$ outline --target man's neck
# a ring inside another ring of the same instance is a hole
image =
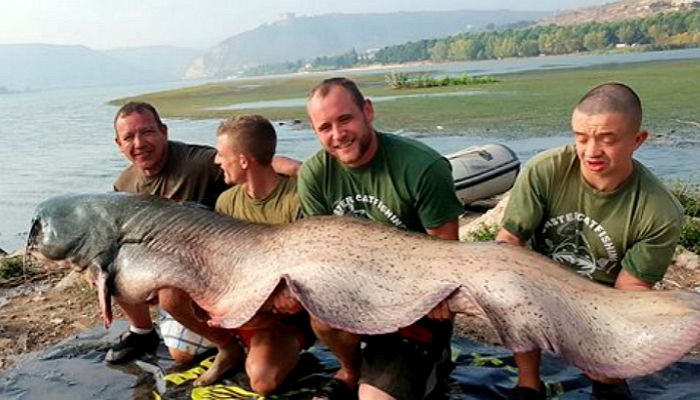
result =
[[[258,200],[262,200],[268,197],[277,187],[279,183],[279,177],[270,164],[266,166],[261,166],[259,170],[251,171],[248,172],[247,180],[242,187],[251,198]]]

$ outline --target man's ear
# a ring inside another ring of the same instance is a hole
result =
[[[242,153],[240,154],[239,155],[239,165],[241,169],[246,170],[248,167],[250,163],[248,156]]]
[[[649,135],[648,131],[644,130],[641,130],[635,134],[635,139],[634,137],[635,145],[635,150],[639,148],[647,139]]]
[[[373,104],[371,100],[367,98],[364,101],[363,109],[363,113],[367,122],[372,122],[374,117],[374,113]]]

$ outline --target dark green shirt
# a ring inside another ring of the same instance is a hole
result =
[[[662,279],[669,264],[679,238],[683,215],[683,211],[677,200],[647,168],[635,160],[633,175],[614,192],[600,192],[591,187],[581,176],[579,161],[573,144],[561,148],[543,152],[527,163],[515,183],[503,220],[503,228],[529,242],[533,249],[575,270],[580,274],[609,285],[613,285],[621,268],[645,282],[652,283]]]
[[[456,196],[450,163],[433,149],[417,141],[394,135],[377,133],[379,144],[377,153],[369,165],[358,168],[350,168],[337,161],[323,149],[304,163],[300,171],[299,194],[303,213],[308,216],[333,214],[359,216],[412,231],[425,232],[425,228],[437,228],[461,215],[463,208]]]
[[[279,183],[273,192],[264,199],[260,200],[250,197],[241,185],[230,188],[220,195],[216,203],[215,211],[242,220],[260,224],[269,224],[273,225],[290,223],[298,219],[300,215],[300,207],[297,193],[296,180],[285,176],[280,176]]]
[[[158,174],[153,176],[145,176],[140,169],[132,164],[123,171],[113,185],[115,191],[129,192],[154,195],[178,201],[193,201],[201,203],[209,207],[213,207],[218,197],[228,186],[225,184],[222,171],[214,162],[216,150],[210,146],[193,145],[169,140],[166,164]]]

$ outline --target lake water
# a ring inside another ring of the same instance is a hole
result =
[[[110,99],[185,85],[178,83],[167,85],[75,89],[5,95],[0,96],[0,248],[9,251],[20,248],[24,242],[34,207],[47,197],[67,193],[104,192],[110,190],[112,182],[127,164],[113,142],[112,118],[116,108],[105,104]],[[700,141],[691,140],[680,143],[657,142],[646,144],[638,153],[638,158],[664,178],[699,177]],[[497,142],[505,144],[514,150],[523,162],[539,151],[570,142],[571,138],[565,134],[567,127],[562,127],[562,134],[558,136],[515,139],[499,137],[457,136],[425,135],[415,136],[445,154],[473,145]],[[285,125],[277,125],[279,140],[278,153],[304,160],[318,150],[319,146],[312,132],[303,125]],[[192,120],[166,119],[171,139],[194,143],[214,144],[217,120]],[[625,54],[634,62],[646,54],[646,60],[671,57],[668,53],[700,58],[700,48],[693,51]],[[493,70],[489,74],[509,68],[508,64],[518,60],[493,61]],[[625,62],[621,55],[614,55],[614,62]]]

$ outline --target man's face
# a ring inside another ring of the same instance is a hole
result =
[[[224,173],[224,179],[227,184],[232,185],[244,183],[246,180],[246,176],[243,168],[241,164],[242,160],[242,155],[235,143],[228,135],[218,135],[216,146],[217,152],[215,158],[215,163],[221,168]]]
[[[153,115],[148,110],[141,113],[135,112],[127,116],[121,116],[116,120],[115,127],[117,134],[115,141],[117,145],[126,158],[130,160],[135,166],[149,176],[157,174],[166,162],[168,141],[167,134],[167,127],[156,122]]]
[[[591,115],[575,110],[572,117],[572,128],[575,137],[576,151],[580,162],[581,172],[586,180],[595,187],[602,182],[611,182],[621,183],[632,173],[633,167],[632,157],[634,152],[646,139],[648,135],[646,131],[637,131],[636,127],[629,117],[621,113],[607,113]]]
[[[371,102],[366,101],[361,109],[354,101],[350,95],[342,86],[333,86],[324,98],[316,94],[307,104],[307,110],[312,126],[318,137],[320,142],[329,154],[343,164],[353,167],[365,165],[374,156],[368,151],[376,138],[372,125],[374,112]]]

